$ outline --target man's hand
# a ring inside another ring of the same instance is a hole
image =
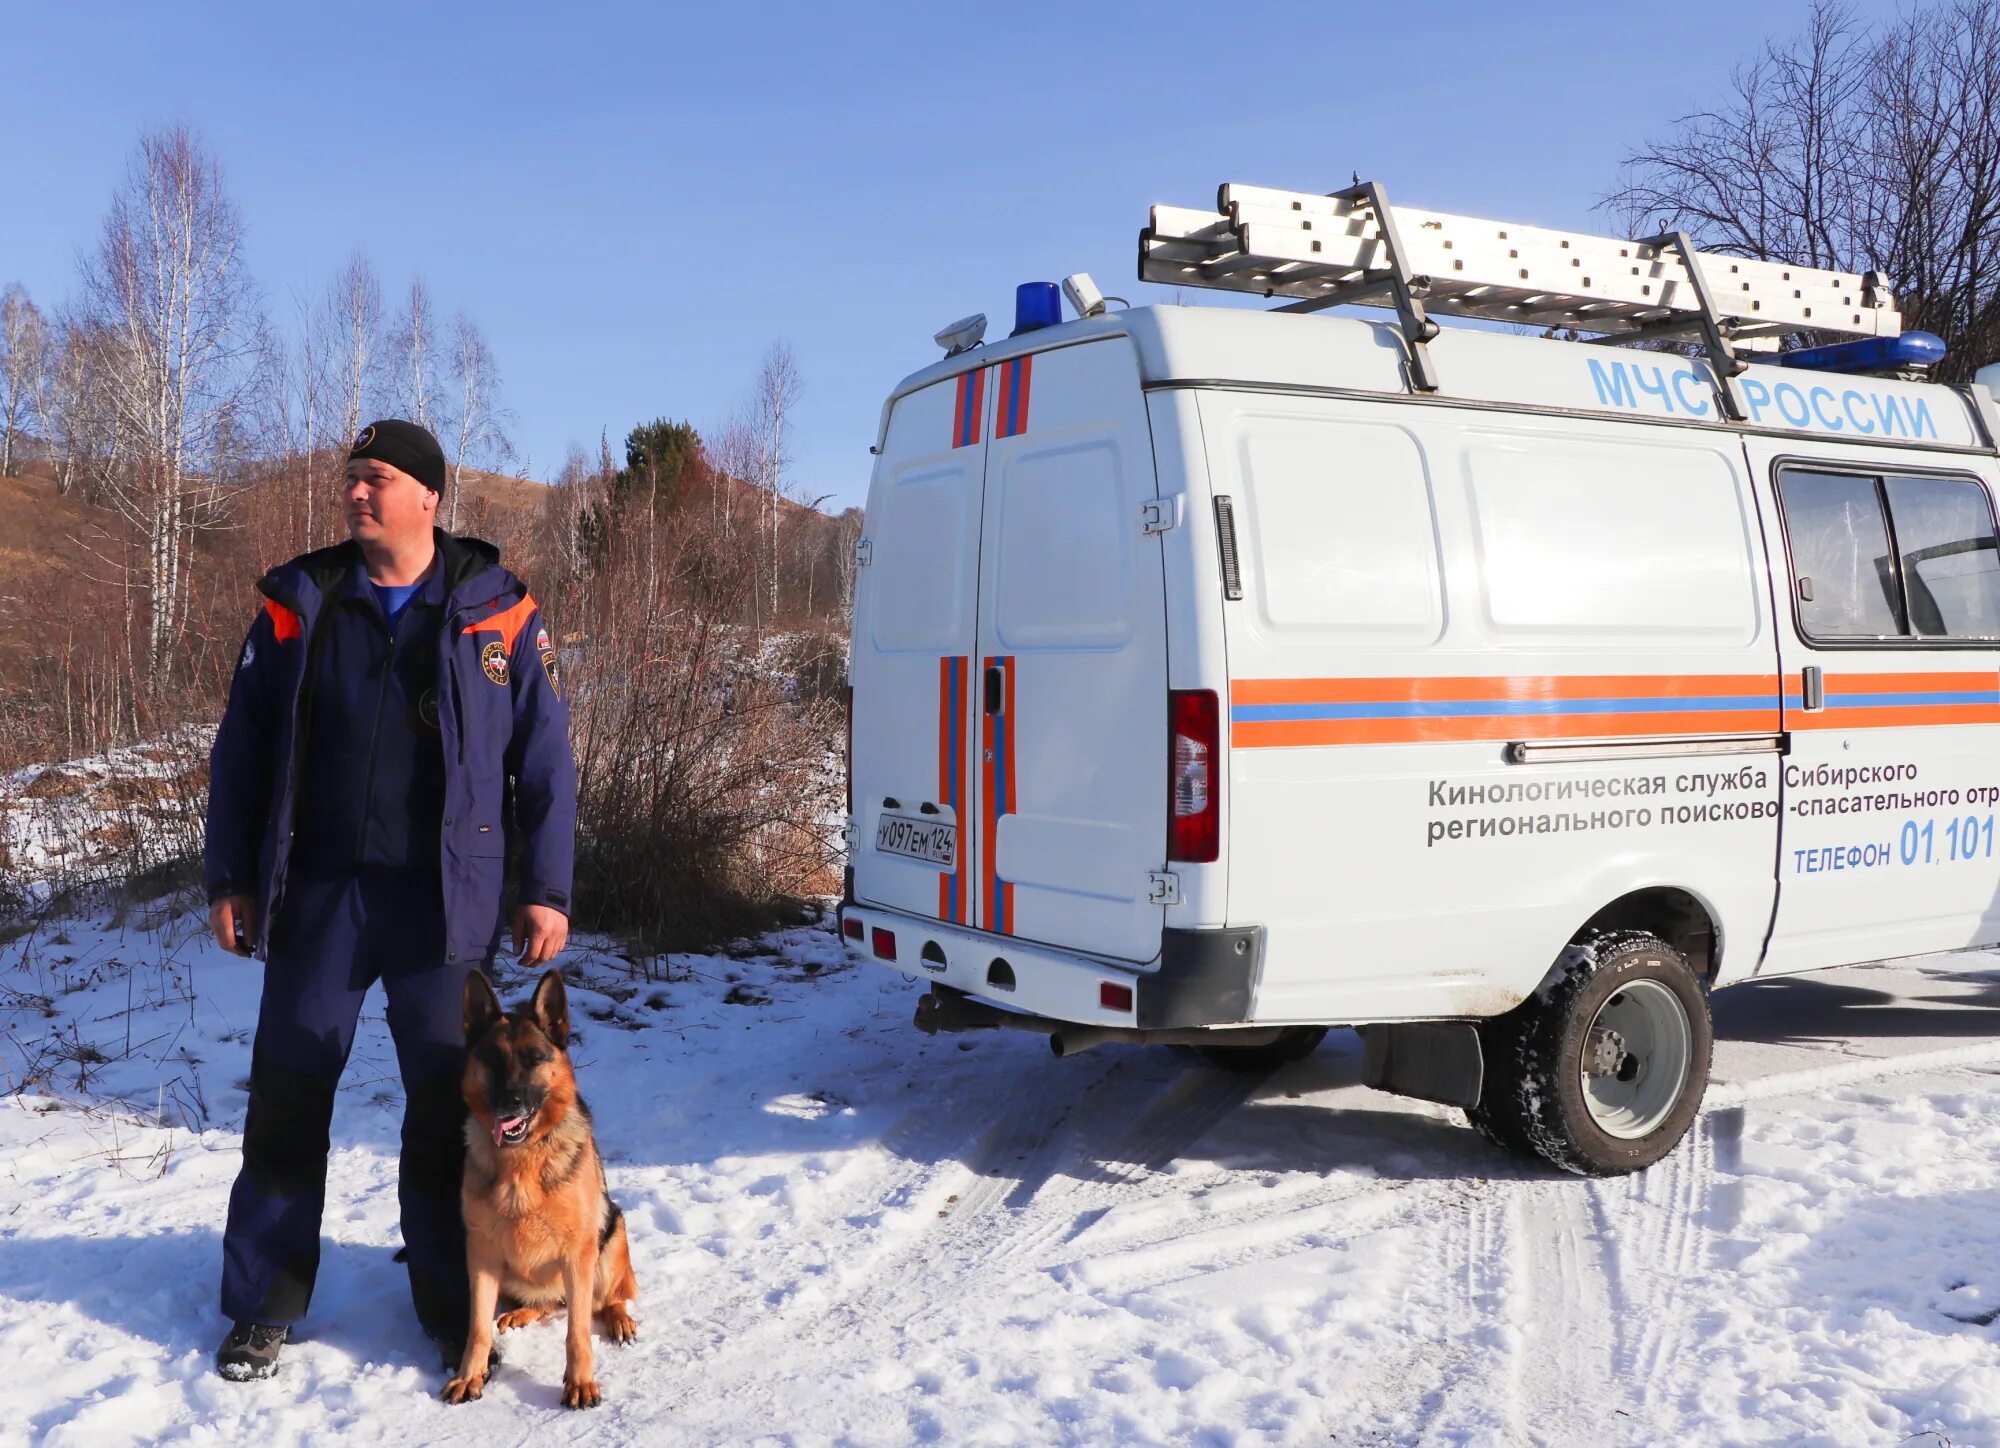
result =
[[[240,894],[222,895],[210,903],[209,920],[215,938],[222,948],[234,954],[249,956],[254,953],[256,941],[256,902],[252,896]]]
[[[531,968],[547,964],[565,947],[569,923],[568,917],[558,910],[542,905],[524,904],[516,907],[511,920],[513,945],[524,967]]]

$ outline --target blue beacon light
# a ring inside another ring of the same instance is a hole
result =
[[[1867,374],[1933,366],[1946,356],[1946,346],[1939,337],[1925,331],[1911,331],[1892,337],[1879,337],[1794,350],[1780,354],[1776,360],[1783,366],[1851,374]]]
[[[1057,284],[1049,282],[1031,282],[1018,285],[1016,289],[1016,321],[1012,336],[1058,324],[1061,320],[1061,294]]]

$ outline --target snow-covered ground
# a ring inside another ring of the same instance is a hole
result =
[[[507,1363],[482,1402],[447,1408],[394,1261],[397,1081],[379,1010],[366,1025],[340,1096],[318,1298],[275,1380],[238,1386],[211,1376],[220,1226],[236,1160],[260,967],[205,946],[193,919],[134,916],[123,925],[67,923],[0,947],[0,1062],[14,1091],[0,1109],[0,1440],[69,1444],[196,1442],[995,1444],[1118,1443],[2000,1444],[2000,963],[1985,955],[1724,992],[1713,1109],[1675,1156],[1642,1177],[1600,1183],[1564,1177],[1500,1155],[1443,1111],[1365,1091],[1354,1037],[1336,1032],[1314,1058],[1260,1078],[1230,1075],[1173,1052],[1110,1047],[1062,1062],[1021,1034],[928,1039],[908,1026],[916,988],[877,966],[850,963],[823,928],[788,931],[742,957],[676,957],[649,972],[587,947],[571,952],[579,1069],[628,1221],[642,1293],[640,1342],[599,1351],[606,1406],[579,1416],[560,1409],[561,1324],[509,1334]]]

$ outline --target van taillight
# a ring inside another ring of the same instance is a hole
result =
[[[844,689],[844,702],[846,721],[845,769],[846,777],[846,807],[850,817],[853,811],[853,688],[851,684]]]
[[[1169,860],[1195,863],[1215,861],[1219,853],[1219,816],[1214,770],[1219,748],[1219,702],[1215,691],[1179,690],[1170,692]]]

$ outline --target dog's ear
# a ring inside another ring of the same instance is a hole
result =
[[[463,994],[463,1024],[468,1047],[482,1039],[504,1015],[499,1000],[482,970],[475,968],[467,972]]]
[[[542,977],[534,993],[531,1010],[538,1026],[559,1049],[566,1049],[569,1036],[569,1017],[565,986],[560,970],[551,967]]]

